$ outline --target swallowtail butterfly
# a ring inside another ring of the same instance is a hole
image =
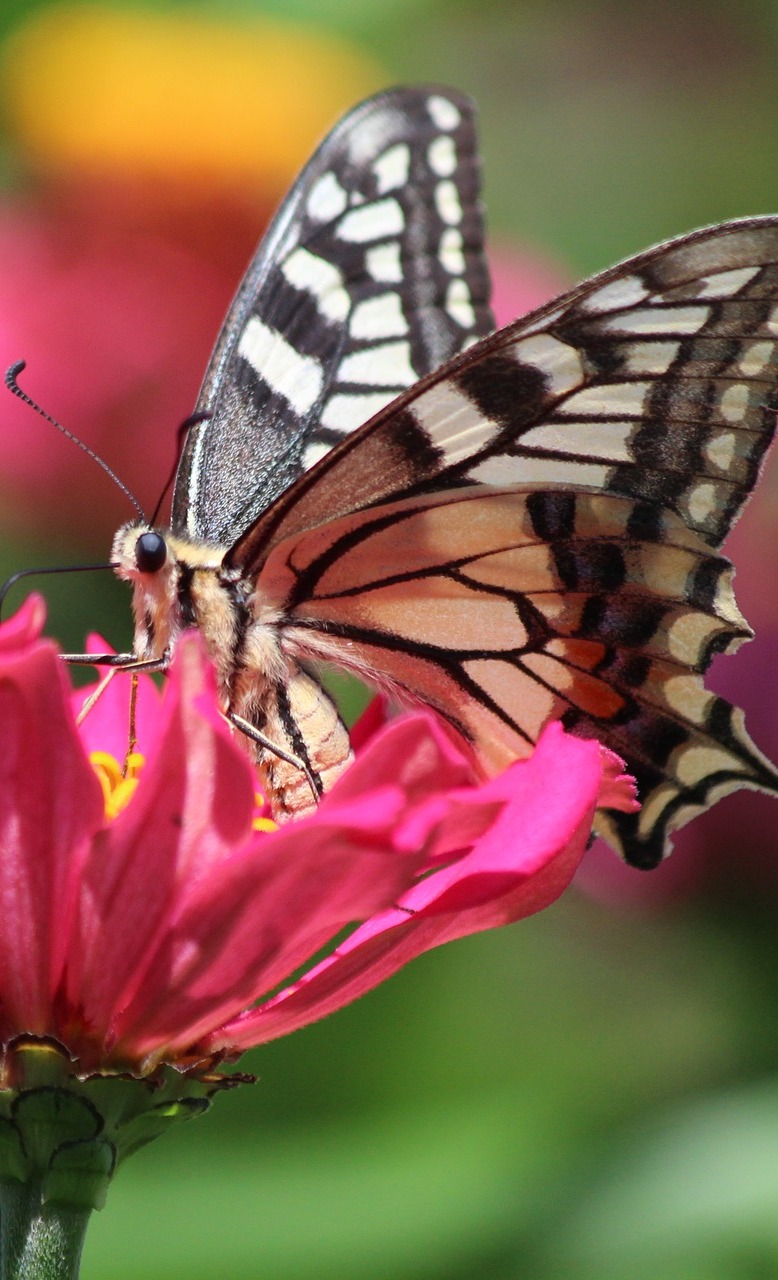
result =
[[[459,94],[435,87],[387,91],[353,109],[325,140],[296,182],[249,267],[217,342],[197,407],[207,415],[189,434],[177,475],[170,532],[134,522],[117,533],[112,560],[134,587],[135,653],[117,656],[116,665],[166,665],[182,628],[199,626],[213,661],[226,715],[251,738],[277,817],[305,812],[348,765],[349,737],[310,664],[332,662],[435,709],[467,741],[486,775],[528,752],[549,717],[616,750],[639,781],[640,814],[602,814],[599,828],[633,865],[652,866],[663,856],[667,832],[739,785],[778,791],[778,773],[750,742],[740,712],[704,688],[701,677],[715,652],[734,649],[751,634],[733,599],[730,566],[718,549],[753,487],[775,425],[778,377],[778,217],[724,223],[660,245],[605,272],[498,332],[492,333],[472,104]]]

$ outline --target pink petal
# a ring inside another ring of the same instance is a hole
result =
[[[105,825],[101,793],[68,712],[69,690],[53,646],[39,638],[43,608],[33,599],[0,632],[0,1001],[7,1035],[23,1030],[61,1035],[87,1068],[107,1061],[149,1068],[160,1060],[249,1046],[292,1030],[356,998],[423,951],[467,933],[516,920],[549,904],[568,883],[583,853],[596,804],[634,810],[635,798],[617,757],[550,725],[531,758],[481,786],[472,786],[472,763],[445,727],[428,714],[401,717],[373,734],[354,765],[311,816],[274,834],[251,832],[255,772],[215,706],[212,673],[194,634],[180,642],[161,712],[152,686],[141,713],[152,746],[133,801],[113,823]],[[85,738],[120,757],[126,745],[126,691],[116,677],[96,707]],[[365,921],[330,958],[273,998],[266,997],[354,921]],[[264,1007],[245,1009],[263,997]]]
[[[9,622],[0,626],[0,1001],[7,1030],[44,1033],[50,1030],[51,1003],[58,981],[72,923],[80,871],[89,838],[101,827],[104,816],[101,788],[84,754],[69,712],[69,690],[53,643],[34,639],[44,617],[39,601],[32,600]]]
[[[429,717],[421,715],[395,722],[322,803],[315,815],[255,840],[253,846],[218,866],[187,898],[132,1004],[115,1024],[121,1045],[129,1056],[146,1056],[159,1050],[183,1049],[224,1019],[276,986],[349,923],[383,909],[412,884],[423,860],[425,841],[440,819],[437,810],[424,804],[432,787],[459,785],[468,774],[468,764]],[[404,838],[403,813],[416,804],[426,811],[430,832],[417,825],[422,842],[409,846]],[[376,757],[381,765],[379,780],[374,782]]]
[[[319,807],[319,814],[336,807],[349,813],[353,804],[361,804],[367,794],[385,794],[389,808],[378,820],[383,825],[396,822],[406,810],[447,789],[464,787],[472,782],[473,772],[471,764],[448,731],[434,715],[421,711],[392,720],[370,739],[354,765],[350,767]]]
[[[350,740],[355,753],[359,754],[371,740],[389,721],[387,698],[379,692],[370,702],[349,731]]]
[[[626,766],[624,761],[616,754],[606,747],[600,745],[603,776],[598,804],[598,808],[618,810],[629,813],[638,811],[641,807],[637,794],[637,786],[634,778],[625,772]]]
[[[248,760],[223,724],[214,725],[202,718],[194,704],[208,673],[197,637],[191,635],[180,642],[163,710],[156,752],[144,770],[131,804],[95,843],[82,878],[77,936],[68,961],[67,994],[71,1004],[92,1028],[107,1028],[114,1012],[128,1003],[187,892],[249,836],[253,806],[253,774]]]
[[[18,654],[40,637],[45,623],[46,613],[44,600],[40,595],[33,593],[26,598],[18,611],[0,625],[0,654]]]
[[[227,1045],[243,1048],[287,1033],[343,1006],[378,984],[423,951],[469,933],[517,920],[549,905],[569,883],[586,849],[602,776],[599,744],[571,738],[555,723],[545,730],[531,759],[519,762],[484,789],[504,792],[507,801],[488,831],[461,860],[432,874],[410,889],[396,907],[362,925],[332,956],[265,1006],[248,1012],[203,1041],[209,1049]],[[475,790],[472,802],[479,804],[479,793]]]

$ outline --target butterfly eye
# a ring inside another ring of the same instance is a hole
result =
[[[137,567],[142,573],[157,573],[165,563],[167,555],[167,549],[165,539],[159,534],[155,532],[148,532],[139,536],[135,548],[135,555]]]

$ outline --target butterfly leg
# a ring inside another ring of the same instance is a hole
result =
[[[116,674],[118,669],[114,667],[110,669],[107,673],[84,701],[76,719],[77,726],[81,724],[100,698]]]
[[[104,666],[123,671],[150,673],[164,671],[169,667],[169,656],[165,654],[162,658],[146,659],[139,659],[133,654],[115,654],[60,654],[60,659],[70,665]]]
[[[80,725],[96,704],[111,682],[118,671],[130,671],[132,678],[129,708],[129,721],[128,740],[122,776],[126,778],[130,763],[130,758],[137,748],[136,719],[138,688],[138,671],[162,671],[169,665],[169,658],[145,660],[138,660],[134,654],[112,654],[106,655],[71,654],[59,656],[65,661],[73,665],[107,665],[109,670],[89,696],[85,699],[76,719],[76,724]]]
[[[304,761],[272,741],[258,729],[247,720],[233,712],[229,711],[225,714],[227,720],[244,734],[268,752],[289,764],[304,774],[313,796],[314,804],[318,803],[322,793],[321,784],[314,775],[308,764]]]

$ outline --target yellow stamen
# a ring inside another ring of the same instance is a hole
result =
[[[261,791],[255,791],[254,797],[256,809],[260,812],[255,815],[252,822],[252,827],[254,831],[272,832],[278,830],[278,824],[272,819],[261,814],[266,804],[266,799],[264,795]]]
[[[145,762],[145,758],[140,752],[129,752],[123,767],[109,752],[97,750],[91,753],[89,758],[103,791],[106,818],[111,821],[126,807],[135,791],[139,780],[138,775]],[[257,813],[252,822],[252,827],[255,831],[272,832],[278,830],[278,824],[270,818],[261,814],[267,803],[263,794],[258,791],[254,793]]]
[[[92,751],[89,758],[103,790],[105,813],[108,820],[113,820],[128,804],[137,786],[139,773],[145,762],[145,758],[140,752],[130,752],[123,766],[110,753],[102,751]]]

